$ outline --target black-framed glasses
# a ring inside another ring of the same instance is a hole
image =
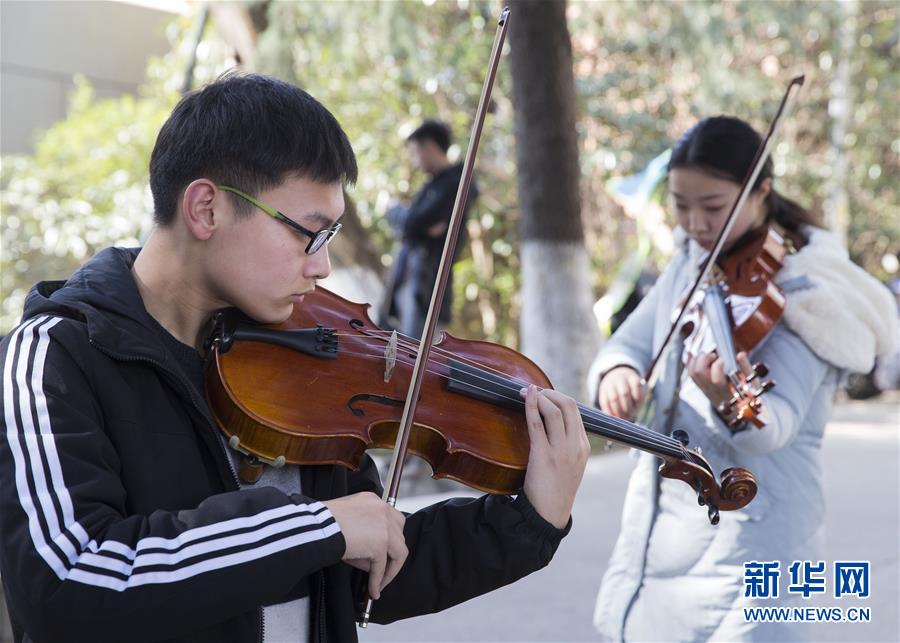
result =
[[[342,228],[342,223],[335,223],[332,227],[317,231],[311,231],[283,214],[274,208],[235,188],[223,185],[216,185],[220,189],[233,193],[249,202],[289,227],[296,232],[307,236],[310,240],[305,249],[307,255],[314,254],[331,240]]]

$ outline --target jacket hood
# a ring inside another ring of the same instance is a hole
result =
[[[115,352],[160,359],[160,351],[150,348],[159,346],[155,325],[145,308],[130,270],[140,249],[111,247],[101,251],[81,267],[66,281],[43,281],[35,285],[26,297],[23,320],[42,314],[54,314],[86,321],[90,341]]]

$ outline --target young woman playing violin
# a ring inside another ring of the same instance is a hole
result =
[[[674,146],[668,168],[668,192],[679,223],[677,252],[650,293],[599,353],[591,371],[600,409],[623,418],[631,417],[644,401],[656,409],[648,425],[664,434],[683,428],[690,435],[690,445],[721,466],[741,466],[753,471],[760,485],[755,500],[742,509],[724,514],[718,527],[709,526],[688,486],[658,476],[656,458],[642,453],[630,480],[623,513],[622,529],[600,589],[594,621],[605,640],[795,640],[803,637],[796,625],[745,622],[741,607],[754,604],[744,586],[744,562],[779,561],[782,585],[776,600],[766,601],[765,606],[786,605],[795,595],[786,591],[790,565],[795,560],[822,561],[824,504],[819,449],[834,394],[843,370],[869,371],[877,352],[889,350],[896,321],[886,290],[851,262],[836,239],[817,225],[811,213],[778,193],[773,183],[771,158],[765,164],[725,240],[720,264],[774,226],[792,242],[774,279],[786,301],[783,315],[751,351],[730,356],[745,377],[752,373],[750,362],[765,362],[774,387],[760,397],[759,425],[737,421],[725,411],[734,391],[729,386],[724,348],[708,342],[683,341],[681,333],[662,358],[659,381],[649,395],[641,381],[706,253],[711,250],[760,147],[761,137],[742,120],[725,116],[704,119],[688,131]]]
[[[3,371],[0,452],[0,567],[16,641],[353,641],[356,637],[353,568],[366,570],[375,623],[437,611],[514,581],[546,565],[570,527],[570,512],[590,448],[574,400],[551,390],[524,393],[531,448],[523,490],[515,499],[504,495],[452,500],[405,517],[380,499],[380,476],[366,455],[359,471],[327,465],[270,467],[254,485],[237,480],[235,457],[213,420],[204,393],[203,341],[208,320],[217,309],[234,307],[260,323],[284,322],[330,270],[327,243],[338,231],[344,207],[343,186],[357,178],[356,160],[345,133],[331,114],[304,91],[263,75],[229,75],[182,99],[162,128],[149,162],[156,226],[142,249],[107,248],[65,282],[39,283],[28,297],[22,324],[0,343]],[[257,387],[273,384],[260,375]],[[297,405],[315,402],[297,395]]]

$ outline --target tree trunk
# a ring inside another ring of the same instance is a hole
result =
[[[831,93],[828,112],[832,119],[830,152],[833,168],[824,205],[825,222],[828,228],[839,237],[845,247],[847,246],[847,233],[850,221],[849,208],[849,198],[847,188],[848,165],[846,137],[851,123],[853,99],[852,95],[851,66],[856,39],[858,6],[856,0],[847,0],[839,5],[841,19],[838,34],[837,54],[839,58],[836,71],[831,82]]]
[[[511,4],[510,29],[510,58],[512,77],[522,242],[521,257],[522,281],[521,345],[523,351],[543,368],[557,389],[583,400],[588,399],[585,383],[586,373],[598,344],[598,330],[591,313],[592,296],[590,262],[585,248],[580,209],[578,144],[575,126],[575,93],[571,42],[566,22],[565,0],[517,0]]]

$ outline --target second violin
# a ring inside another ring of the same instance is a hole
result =
[[[736,356],[741,351],[749,353],[767,337],[784,313],[785,297],[773,279],[782,266],[785,255],[794,251],[795,242],[774,223],[749,232],[718,260],[710,272],[708,284],[697,291],[682,321],[681,332],[684,336],[686,351],[691,354],[713,351],[725,362],[725,374],[731,395],[730,399],[718,405],[717,411],[731,428],[738,428],[748,421],[761,429],[765,424],[761,417],[762,404],[759,397],[776,383],[767,377],[769,369],[761,362],[753,364],[748,374],[739,366]]]

